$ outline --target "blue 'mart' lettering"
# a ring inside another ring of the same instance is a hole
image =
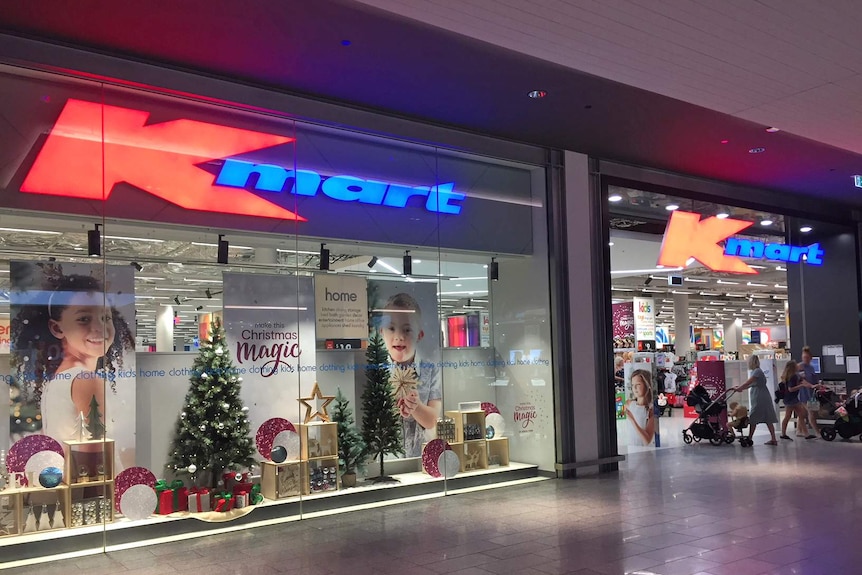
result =
[[[781,244],[767,244],[763,242],[738,238],[730,238],[726,241],[724,255],[751,258],[761,258],[776,261],[795,263],[803,261],[810,265],[822,265],[824,253],[818,242],[806,247]]]
[[[420,197],[425,199],[424,204],[427,211],[456,215],[460,213],[462,206],[458,203],[466,198],[466,194],[454,191],[454,181],[431,187],[425,186],[414,187],[371,180],[367,180],[347,175],[324,177],[312,170],[290,170],[274,164],[260,164],[234,159],[226,159],[215,181],[215,185],[246,188],[256,174],[257,179],[253,187],[257,190],[275,192],[284,192],[286,187],[291,193],[304,196],[315,196],[320,190],[326,196],[335,200],[349,202],[357,201],[362,203],[401,208],[405,208],[411,197]]]

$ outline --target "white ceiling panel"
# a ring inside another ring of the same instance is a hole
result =
[[[849,0],[452,0],[358,0],[363,3],[435,26],[574,69],[736,116],[861,154],[862,140],[858,135],[862,119],[862,40],[857,28],[862,16],[862,2]],[[534,86],[552,92],[553,87]]]

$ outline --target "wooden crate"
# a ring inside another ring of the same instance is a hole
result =
[[[307,461],[301,461],[302,495],[309,495],[331,491],[337,491],[339,488],[339,481],[338,458],[336,453],[336,456],[312,458]]]
[[[510,462],[509,455],[509,445],[508,438],[504,437],[500,437],[487,440],[488,450],[488,462],[489,466],[493,465],[508,466]]]
[[[262,461],[261,493],[266,499],[276,500],[299,495],[301,490],[302,483],[301,466],[299,461],[295,461],[276,463],[269,461]]]
[[[71,486],[96,482],[102,482],[114,479],[114,452],[115,448],[114,441],[110,439],[100,440],[79,441],[73,440],[63,441],[65,456],[64,481]],[[81,474],[85,468],[88,475]]]
[[[311,423],[299,425],[301,460],[306,461],[318,458],[333,457],[337,458],[338,450],[337,438],[338,440],[337,426],[337,422],[311,422]]]
[[[453,420],[455,425],[455,442],[462,442],[483,439],[484,441],[486,427],[485,422],[485,414],[483,410],[475,411],[446,411],[445,416]],[[475,434],[469,438],[465,434],[465,429],[469,430],[471,427],[480,433]]]
[[[458,454],[461,461],[461,471],[464,472],[488,468],[488,456],[487,441],[483,439],[479,440],[465,441],[461,453]]]

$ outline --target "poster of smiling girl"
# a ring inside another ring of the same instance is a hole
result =
[[[124,266],[105,266],[82,263],[33,262],[10,262],[11,286],[10,301],[11,341],[10,359],[12,380],[13,414],[17,413],[11,423],[11,442],[25,435],[42,433],[59,441],[98,438],[100,418],[105,427],[106,436],[115,441],[115,473],[134,464],[135,450],[135,372],[134,299],[134,277],[131,268]],[[83,414],[84,430],[79,424]]]

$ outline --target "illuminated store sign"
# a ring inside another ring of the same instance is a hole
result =
[[[692,257],[713,271],[756,275],[757,271],[745,263],[741,258],[753,258],[792,263],[805,262],[810,265],[822,265],[824,253],[818,242],[804,247],[730,237],[753,225],[753,223],[729,218],[720,219],[716,217],[702,218],[701,214],[684,212],[677,210],[671,216],[666,229],[658,263],[667,267],[685,267]],[[724,240],[724,247],[718,244]]]
[[[422,197],[427,211],[459,215],[465,194],[454,191],[454,183],[415,187],[342,175],[326,177],[309,170],[295,170],[272,164],[258,164],[231,157],[292,142],[294,138],[185,119],[150,124],[150,112],[69,99],[61,112],[21,187],[21,192],[94,200],[107,200],[116,184],[127,183],[168,202],[190,210],[301,221],[305,218],[258,194],[254,190],[278,194],[291,193],[302,196],[314,196],[319,192],[335,200],[404,208],[412,197]],[[201,167],[218,160],[225,160],[216,176]]]

